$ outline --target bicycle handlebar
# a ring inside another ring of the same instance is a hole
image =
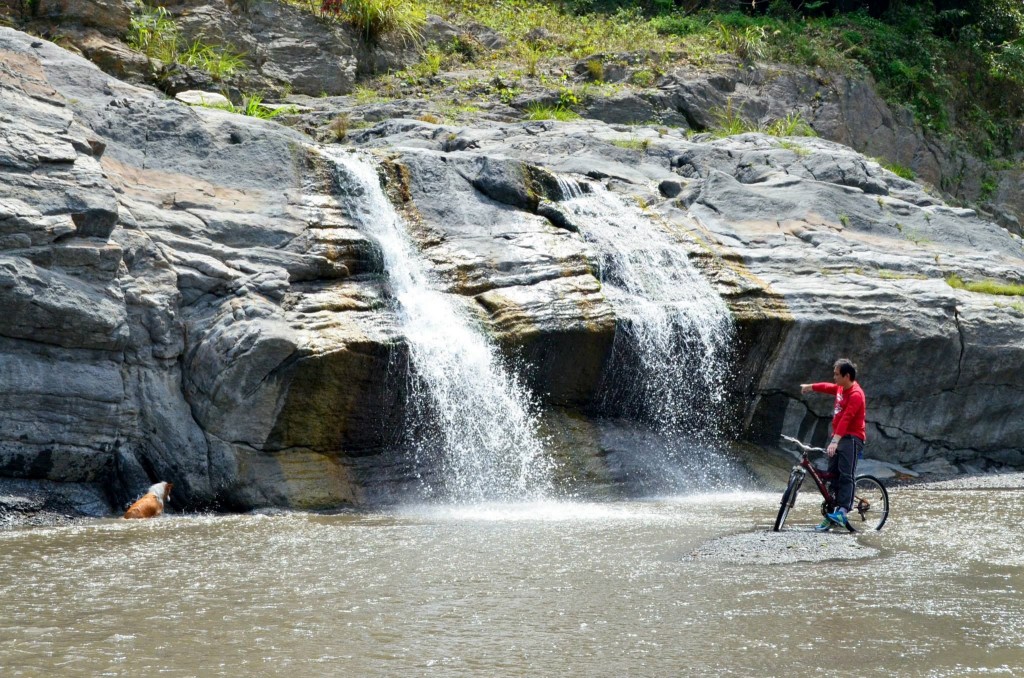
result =
[[[794,445],[803,452],[812,452],[825,453],[826,451],[824,448],[814,447],[806,445],[800,441],[792,437],[784,435],[780,435],[781,438]]]

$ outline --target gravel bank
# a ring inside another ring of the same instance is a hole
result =
[[[856,536],[848,533],[817,533],[809,530],[786,530],[779,532],[761,531],[732,535],[714,540],[703,545],[690,554],[690,558],[697,560],[741,564],[786,564],[800,562],[819,562],[831,560],[850,560],[868,558],[878,555],[878,551],[859,542]]]
[[[1008,472],[1010,473],[965,475],[937,480],[927,480],[910,483],[901,487],[901,491],[909,489],[914,490],[1007,490],[1024,489],[1024,472]]]

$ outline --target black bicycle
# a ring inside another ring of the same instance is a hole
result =
[[[808,452],[824,453],[825,449],[807,446],[795,439],[788,436],[781,436],[800,450],[801,461],[792,469],[788,485],[783,495],[773,530],[780,531],[795,507],[797,495],[807,475],[813,479],[823,499],[820,506],[820,512],[822,516],[834,511],[836,507],[835,501],[826,484],[835,475],[817,470],[809,459]],[[847,514],[847,528],[851,532],[881,531],[889,515],[889,500],[887,490],[880,480],[870,475],[864,474],[856,476],[855,480],[853,509]],[[813,514],[800,517],[804,519]]]

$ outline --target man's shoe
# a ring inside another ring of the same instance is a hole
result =
[[[826,515],[826,520],[839,527],[848,528],[848,524],[846,514],[840,509],[836,509],[836,510]]]
[[[829,532],[833,525],[831,521],[825,518],[820,524],[814,527],[814,531],[820,533]]]

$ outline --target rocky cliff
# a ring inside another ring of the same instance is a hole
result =
[[[346,210],[331,155],[311,137],[276,123],[184,104],[115,78],[48,41],[0,27],[0,473],[14,490],[99,515],[115,508],[153,479],[174,480],[180,507],[242,509],[264,506],[320,508],[365,502],[395,471],[394,442],[404,416],[402,388],[409,359],[378,247]],[[1017,298],[951,288],[947,276],[1021,284],[1021,239],[968,210],[954,208],[847,147],[819,139],[778,139],[754,133],[718,140],[662,129],[587,122],[486,123],[462,128],[396,118],[351,135],[351,145],[378,158],[382,178],[439,285],[470,312],[510,357],[518,357],[531,388],[550,412],[591,413],[616,334],[616,310],[602,290],[598,252],[561,208],[560,176],[598,185],[626,198],[684,247],[730,305],[738,332],[731,397],[736,437],[770,444],[782,431],[821,441],[832,404],[799,396],[799,382],[827,378],[832,359],[843,354],[858,360],[870,402],[869,425],[873,456],[898,463],[968,464],[978,468],[1024,463],[1024,420],[1017,416],[1022,388],[1024,309]]]

